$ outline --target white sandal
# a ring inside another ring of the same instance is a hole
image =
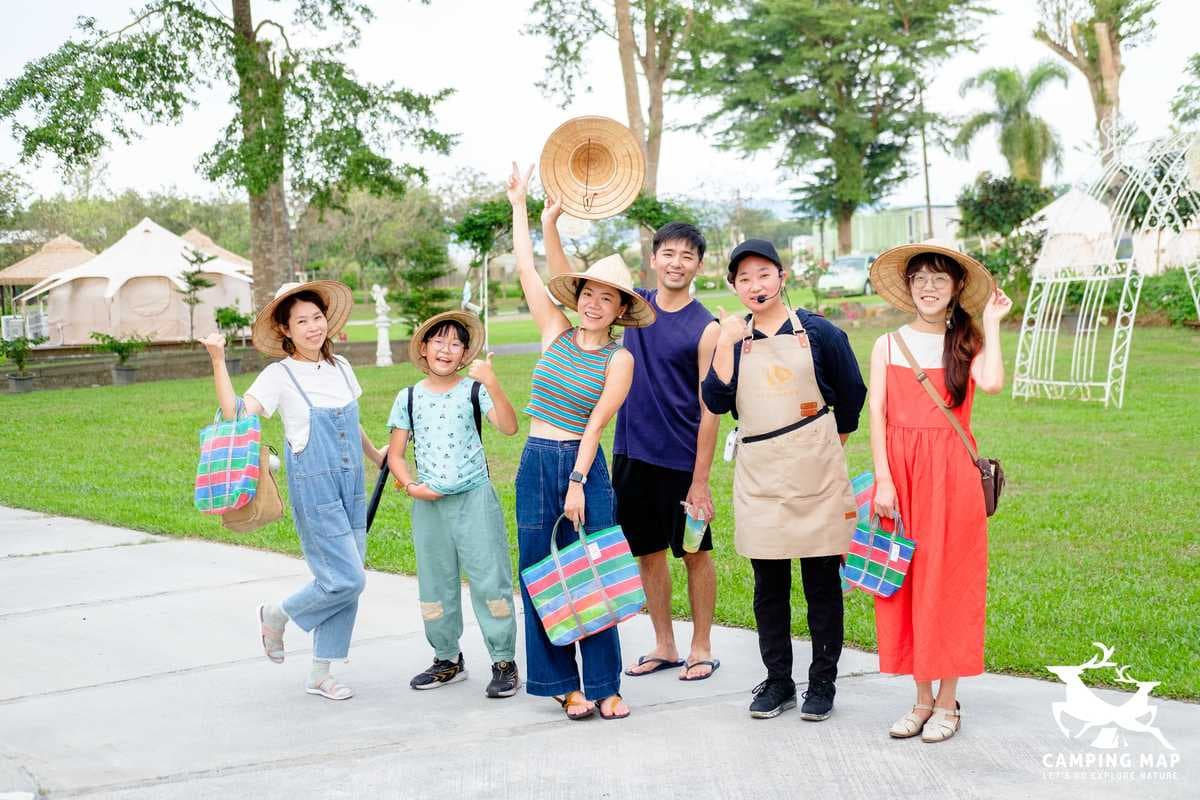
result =
[[[956,709],[952,711],[944,708],[935,708],[933,713],[927,722],[921,736],[922,742],[933,743],[944,741],[954,736],[959,730],[961,726],[961,705],[956,701]]]
[[[331,700],[344,700],[353,697],[354,691],[349,687],[338,683],[332,675],[328,675],[314,686],[306,686],[306,693],[321,696]]]
[[[260,633],[262,645],[267,658],[274,663],[284,663],[285,655],[283,638],[284,630],[270,627],[265,622],[264,616],[265,604],[258,606],[258,618],[260,626]]]
[[[933,705],[917,703],[912,710],[895,722],[889,730],[889,735],[893,738],[902,739],[911,738],[921,733],[924,726],[929,718],[922,719],[914,713],[918,710],[933,711]]]

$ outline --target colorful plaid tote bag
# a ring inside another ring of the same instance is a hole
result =
[[[558,527],[567,517],[560,516],[553,529],[550,541],[551,555],[521,571],[521,577],[552,645],[563,646],[611,627],[637,614],[645,603],[645,596],[637,564],[620,527],[614,526],[586,536],[580,533],[579,540],[559,551],[556,540]]]
[[[869,521],[871,507],[874,491],[874,477],[872,472],[868,471],[858,475],[851,480],[852,490],[854,495],[858,524]],[[840,571],[841,592],[848,595],[856,586],[847,581],[843,567]],[[846,558],[843,557],[843,565]]]
[[[859,520],[841,571],[844,583],[876,596],[886,598],[891,596],[902,586],[915,550],[915,542],[904,536],[904,528],[900,517],[895,517],[895,531],[884,531],[878,527],[878,517],[872,516],[866,521]]]
[[[200,431],[200,456],[195,481],[194,502],[197,509],[205,513],[220,514],[246,506],[254,498],[260,476],[261,432],[259,416],[246,414],[243,402],[238,399],[235,420],[224,420],[219,408],[212,423]]]

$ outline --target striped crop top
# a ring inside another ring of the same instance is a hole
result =
[[[575,342],[576,328],[572,328],[559,335],[543,353],[533,371],[530,398],[525,413],[563,430],[582,435],[589,419],[602,394],[608,364],[612,356],[621,346],[615,341],[596,351],[583,350]]]

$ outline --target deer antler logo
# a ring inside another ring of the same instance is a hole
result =
[[[1066,684],[1066,700],[1051,704],[1054,720],[1065,737],[1078,739],[1095,726],[1101,728],[1091,743],[1093,747],[1109,749],[1117,747],[1117,727],[1132,732],[1147,733],[1153,736],[1167,749],[1176,750],[1153,724],[1159,707],[1149,705],[1149,694],[1160,682],[1138,681],[1127,674],[1130,665],[1119,666],[1111,660],[1115,648],[1111,648],[1100,642],[1092,642],[1101,652],[1082,664],[1071,666],[1047,666],[1049,670]],[[1100,698],[1088,687],[1082,683],[1081,677],[1084,670],[1116,667],[1116,682],[1137,685],[1138,691],[1121,705],[1113,705]],[[1083,722],[1083,726],[1073,737],[1062,719],[1064,714]]]

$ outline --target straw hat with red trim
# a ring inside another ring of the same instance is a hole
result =
[[[881,254],[873,263],[870,270],[870,282],[875,292],[894,307],[910,313],[916,313],[906,274],[907,266],[913,257],[922,253],[937,253],[953,260],[965,271],[965,281],[957,301],[970,315],[977,316],[981,314],[995,287],[995,282],[989,271],[975,259],[938,240],[929,240],[924,242],[901,245],[890,249]]]
[[[614,324],[626,327],[644,327],[654,324],[656,313],[649,303],[634,291],[631,273],[619,254],[612,254],[594,263],[584,273],[572,273],[556,275],[548,282],[548,289],[561,304],[573,310],[577,310],[577,294],[579,285],[591,281],[614,288],[622,293],[622,300],[628,304],[626,312],[614,320]]]
[[[287,283],[281,286],[272,300],[257,313],[252,329],[252,344],[260,352],[271,357],[285,357],[289,354],[283,349],[284,331],[273,321],[273,313],[280,303],[299,292],[310,291],[321,297],[324,304],[327,323],[327,338],[332,339],[342,330],[350,316],[353,305],[353,294],[349,287],[337,281],[319,280],[305,283]]]
[[[550,135],[541,154],[539,173],[542,184],[547,194],[561,199],[563,210],[569,215],[583,219],[603,219],[619,214],[635,201],[642,188],[645,171],[644,155],[637,139],[629,128],[615,120],[600,116],[580,116],[567,121]]]
[[[434,315],[421,324],[414,332],[409,342],[409,361],[428,373],[428,361],[420,354],[420,346],[426,333],[442,323],[448,321],[458,322],[467,329],[470,340],[470,344],[466,350],[462,365],[468,365],[477,357],[484,344],[485,332],[479,317],[466,311],[454,310]]]

